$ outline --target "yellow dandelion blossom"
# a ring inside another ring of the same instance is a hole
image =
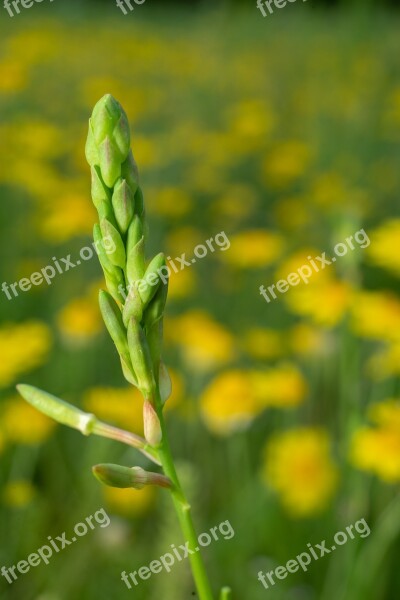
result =
[[[186,298],[194,293],[197,287],[197,280],[195,270],[186,268],[183,270],[174,271],[170,264],[171,273],[169,278],[168,297],[174,299]],[[175,266],[179,269],[178,265]]]
[[[262,472],[263,479],[278,495],[284,507],[295,517],[307,517],[318,513],[325,509],[331,500],[338,481],[338,470],[330,455],[330,442],[327,432],[321,429],[309,427],[304,427],[275,434],[267,444],[265,450],[265,457]]]
[[[148,485],[141,490],[115,488],[103,486],[103,493],[108,511],[125,517],[140,516],[151,510],[155,504],[156,494],[156,489]]]
[[[400,276],[400,257],[398,252],[394,250],[397,246],[400,238],[400,219],[391,219],[382,224],[380,227],[370,232],[371,245],[366,250],[371,262]]]
[[[203,419],[209,429],[216,434],[227,435],[235,431],[246,428],[260,411],[259,403],[251,387],[251,382],[247,373],[239,370],[231,370],[217,376],[210,384],[203,393],[200,400],[200,406]]]
[[[177,344],[180,348],[184,358],[191,368],[200,371],[205,371],[216,368],[230,361],[236,354],[234,338],[230,332],[205,312],[200,310],[192,310],[179,317],[173,318],[166,324],[167,338]]]
[[[291,349],[295,354],[304,355],[320,355],[323,353],[328,353],[332,348],[332,342],[325,331],[317,327],[303,323],[300,323],[292,328],[289,333],[289,344]]]
[[[166,246],[172,259],[175,257],[180,257],[182,253],[186,253],[187,257],[193,256],[193,251],[196,246],[204,242],[204,237],[200,230],[196,229],[197,228],[187,226],[178,228],[169,233],[166,239]]]
[[[366,366],[366,372],[373,380],[382,380],[392,376],[400,374],[400,342],[395,342],[387,344],[383,349],[379,350],[368,359]]]
[[[221,435],[227,435],[233,432],[248,427],[254,419],[267,407],[289,408],[299,405],[303,400],[307,391],[307,385],[302,375],[293,365],[285,364],[263,371],[250,370],[246,371],[237,369],[226,371],[216,376],[207,387],[200,398],[200,406],[203,419],[210,430]]]
[[[53,242],[62,243],[78,235],[84,235],[91,234],[95,217],[95,211],[87,196],[78,193],[65,196],[58,197],[56,201],[53,199],[47,204],[43,206],[43,213],[40,220],[40,231],[44,239]]]
[[[352,328],[359,336],[391,342],[400,341],[400,301],[393,293],[384,291],[374,292],[364,290],[354,295],[352,306]]]
[[[353,435],[350,448],[350,461],[356,468],[374,474],[387,483],[394,483],[400,481],[400,399],[389,399],[372,405],[368,412],[369,419],[374,423],[374,427],[363,426],[357,429]]]
[[[293,313],[310,317],[316,325],[331,328],[340,322],[347,310],[351,300],[352,294],[351,286],[345,282],[332,280],[330,281],[325,281],[315,285],[301,285],[288,291],[285,297],[285,301]]]
[[[281,198],[274,208],[274,212],[276,220],[280,228],[284,228],[290,231],[296,232],[299,228],[303,228],[312,222],[312,215],[310,212],[308,205],[308,198],[304,197],[288,197],[286,198]]]
[[[30,481],[24,480],[15,480],[7,483],[3,490],[2,496],[4,504],[5,504],[13,508],[23,508],[31,503],[36,494],[36,490]]]
[[[175,186],[169,186],[154,190],[152,192],[148,191],[149,203],[149,212],[156,215],[173,218],[179,218],[186,215],[192,209],[193,203],[189,194],[184,190]]]
[[[229,184],[223,191],[221,195],[212,202],[210,209],[212,216],[220,221],[232,223],[240,223],[245,218],[252,214],[256,208],[258,196],[256,190],[251,186],[243,184]]]
[[[302,403],[308,391],[308,387],[304,377],[298,369],[293,365],[289,363],[283,363],[275,367],[262,371],[252,371],[249,373],[252,390],[258,402],[260,407],[276,407],[280,408],[293,407],[297,406]]]
[[[297,250],[288,256],[287,256],[280,262],[276,271],[275,277],[277,281],[281,279],[286,279],[290,273],[296,273],[302,266],[307,265],[311,268],[312,274],[304,278],[309,281],[306,283],[301,279],[298,286],[305,285],[316,285],[317,282],[325,281],[332,278],[332,274],[326,269],[320,269],[317,271],[311,267],[310,260],[314,257],[321,255],[321,251],[312,247],[305,247]],[[316,261],[317,266],[320,264]]]
[[[226,262],[236,267],[247,269],[250,268],[258,268],[267,266],[275,262],[281,254],[284,246],[283,238],[278,234],[268,231],[260,229],[254,229],[240,232],[229,237],[231,244],[228,252],[223,252],[218,256]]]
[[[3,325],[0,329],[0,386],[7,386],[13,383],[19,374],[27,372],[43,364],[46,359],[51,346],[51,334],[49,329],[45,324],[38,321],[30,321],[20,324],[9,324]]]
[[[241,346],[245,352],[253,358],[263,360],[279,357],[285,353],[286,347],[286,334],[282,331],[263,328],[251,328],[241,336]]]
[[[2,410],[2,426],[5,437],[8,441],[19,444],[34,445],[44,442],[51,434],[56,426],[55,422],[51,419],[32,407],[20,397],[17,396],[6,401]]]
[[[70,302],[58,313],[57,320],[59,329],[64,338],[69,342],[79,344],[83,343],[97,335],[102,329],[102,322],[97,303],[90,299],[85,297],[75,299]]]
[[[3,93],[9,93],[18,92],[24,89],[27,83],[27,77],[26,68],[18,61],[14,59],[8,59],[0,63],[0,91]]]
[[[143,399],[139,391],[134,387],[124,388],[96,387],[86,391],[83,398],[83,404],[86,410],[94,414],[101,420],[108,422],[125,429],[138,433],[143,432]]]
[[[269,151],[263,162],[262,169],[265,182],[268,186],[277,187],[284,187],[293,183],[305,174],[311,162],[312,154],[311,150],[308,145],[303,142],[296,140],[291,140],[277,143],[275,147]]]

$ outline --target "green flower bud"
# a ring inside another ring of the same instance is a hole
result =
[[[116,181],[121,175],[121,158],[120,153],[116,146],[115,146],[108,135],[98,147],[99,154],[101,173],[104,181],[109,188],[113,187]]]
[[[111,240],[113,244],[114,248],[106,254],[113,265],[124,269],[126,261],[125,247],[123,242],[121,236],[117,230],[108,219],[101,219],[100,226],[103,238],[107,238]]]
[[[24,399],[35,408],[41,412],[59,423],[63,424],[78,430],[85,435],[90,435],[97,420],[93,414],[85,413],[76,407],[50,394],[32,386],[24,384],[19,384],[16,389]]]
[[[128,467],[112,464],[99,464],[92,468],[94,476],[102,483],[111,487],[124,488],[132,488],[140,490],[146,485],[156,485],[167,488],[171,488],[172,484],[171,480],[165,476],[157,473],[148,472],[139,467]]]
[[[137,281],[143,277],[145,269],[144,241],[142,224],[139,217],[135,215],[128,229],[127,244],[126,269],[126,273],[129,284],[133,285]]]
[[[146,331],[156,322],[163,317],[166,302],[168,291],[168,283],[161,282],[153,298],[145,310],[144,321],[145,319]]]
[[[122,162],[121,169],[121,177],[126,180],[132,191],[135,196],[139,185],[139,178],[138,169],[137,165],[135,161],[131,150],[130,149],[127,158]]]
[[[128,326],[129,320],[133,317],[139,322],[141,322],[143,314],[143,304],[139,293],[137,288],[135,284],[129,285],[129,293],[125,301],[123,309],[123,320],[126,327]]]
[[[94,137],[97,144],[101,143],[107,135],[111,135],[118,120],[123,110],[121,106],[116,99],[115,100],[111,94],[106,94],[98,101],[93,109],[91,120]]]
[[[100,482],[111,487],[124,488],[130,488],[141,489],[148,483],[148,477],[146,471],[139,467],[134,467],[130,468],[114,464],[99,464],[92,468],[93,473]]]
[[[92,166],[99,165],[100,161],[98,152],[98,148],[96,143],[94,137],[91,119],[89,121],[88,134],[85,147],[85,155],[88,163]]]
[[[93,231],[95,246],[98,256],[105,278],[107,286],[113,297],[118,303],[122,303],[124,298],[123,294],[125,287],[125,282],[121,268],[114,266],[110,261],[106,249],[110,240],[107,237],[104,241],[99,224],[95,224]]]
[[[154,297],[149,304],[144,313],[144,324],[150,352],[152,359],[154,372],[158,375],[162,349],[163,333],[163,316],[168,290],[168,283],[161,282]]]
[[[146,399],[143,406],[144,432],[145,438],[149,445],[156,448],[161,442],[162,438],[162,432],[159,418],[152,404]]]
[[[138,387],[146,398],[154,392],[155,385],[155,381],[153,372],[152,361],[146,337],[140,324],[136,319],[131,318],[128,324],[128,347],[132,366],[138,381]]]
[[[113,131],[113,139],[120,152],[120,153],[124,160],[128,157],[130,149],[130,129],[128,120],[126,115],[121,106],[121,115],[119,120],[116,126]]]
[[[112,205],[114,210],[115,218],[121,233],[125,234],[132,220],[134,212],[134,196],[126,180],[122,179],[115,184],[114,191],[112,198]]]
[[[91,193],[94,204],[96,205],[97,202],[105,201],[109,201],[110,193],[103,180],[102,179],[99,167],[95,166],[91,168]]]
[[[102,290],[99,291],[99,306],[107,329],[116,347],[119,354],[126,364],[129,369],[131,368],[131,361],[126,332],[121,313],[118,306],[109,293]]]
[[[135,194],[135,211],[136,213],[141,219],[143,222],[144,210],[144,199],[142,190],[139,186]]]
[[[142,301],[145,306],[149,303],[156,293],[160,282],[160,271],[163,267],[166,268],[166,263],[164,253],[160,253],[154,257],[149,264],[146,270],[142,281],[138,288]]]
[[[130,364],[128,365],[120,355],[120,357],[122,370],[125,378],[130,384],[136,386],[134,387],[138,387],[138,382],[136,378],[132,368]]]

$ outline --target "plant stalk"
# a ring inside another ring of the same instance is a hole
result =
[[[191,514],[191,506],[187,500],[179,480],[175,467],[170,448],[167,432],[163,415],[161,408],[161,402],[158,396],[157,407],[157,413],[159,417],[162,433],[162,442],[158,449],[159,456],[166,476],[172,481],[173,485],[171,492],[172,498],[181,528],[189,548],[194,553],[189,553],[189,559],[191,566],[193,576],[199,597],[199,600],[214,600],[213,595],[204,563],[197,541],[197,536]]]

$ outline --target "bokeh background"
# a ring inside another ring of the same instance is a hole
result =
[[[161,250],[175,258],[223,230],[230,239],[230,250],[211,254],[172,277],[165,326],[165,360],[172,372],[174,392],[168,403],[168,426],[179,469],[193,503],[199,533],[228,519],[235,531],[234,539],[213,543],[204,553],[215,590],[229,582],[236,600],[393,600],[399,596],[400,464],[400,251],[400,64],[399,13],[376,3],[342,3],[328,9],[321,3],[293,3],[264,20],[253,3],[157,3],[149,0],[125,17],[113,3],[39,3],[12,18],[0,7],[0,205],[1,283],[16,281],[69,254],[75,261],[81,248],[89,245],[96,215],[90,201],[88,169],[83,156],[87,122],[93,104],[107,91],[119,99],[129,115],[151,231],[149,257]],[[1,597],[7,600],[93,600],[115,598],[185,600],[196,597],[187,564],[176,565],[172,573],[155,575],[130,592],[119,579],[121,571],[135,571],[183,541],[167,494],[160,490],[127,491],[101,487],[91,474],[91,465],[101,462],[147,465],[132,449],[54,425],[18,398],[14,386],[19,380],[39,386],[119,426],[141,433],[141,400],[121,376],[118,358],[99,317],[96,290],[104,285],[96,258],[10,300],[0,292],[0,565],[15,565],[53,537],[65,533],[103,506],[111,517],[111,526],[93,532],[11,585],[1,578]],[[270,285],[302,265],[307,256],[327,251],[362,227],[372,241],[269,304],[259,295],[259,285]],[[258,570],[268,571],[362,518],[371,526],[370,537],[355,539],[267,591],[257,579]]]

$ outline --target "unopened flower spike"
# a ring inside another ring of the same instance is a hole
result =
[[[146,262],[145,247],[148,229],[145,217],[145,205],[137,168],[130,146],[130,133],[128,119],[120,104],[108,93],[95,106],[90,119],[85,151],[91,172],[91,195],[98,214],[98,222],[94,225],[93,234],[96,249],[104,275],[106,289],[99,292],[99,305],[107,329],[118,353],[123,374],[128,383],[138,388],[143,396],[144,439],[132,433],[99,421],[94,414],[86,413],[46,392],[24,384],[17,386],[21,396],[40,411],[57,421],[81,431],[85,435],[93,434],[122,442],[136,448],[155,463],[162,466],[164,474],[148,472],[140,467],[127,467],[111,464],[101,464],[93,467],[93,473],[101,482],[114,487],[140,489],[147,484],[169,488],[187,546],[191,552],[189,558],[199,600],[215,600],[207,575],[191,515],[191,508],[179,481],[171,453],[163,413],[164,404],[171,393],[171,380],[162,358],[163,320],[168,291],[168,271],[164,255],[161,251]],[[229,588],[223,588],[219,600],[230,600],[231,596]]]

